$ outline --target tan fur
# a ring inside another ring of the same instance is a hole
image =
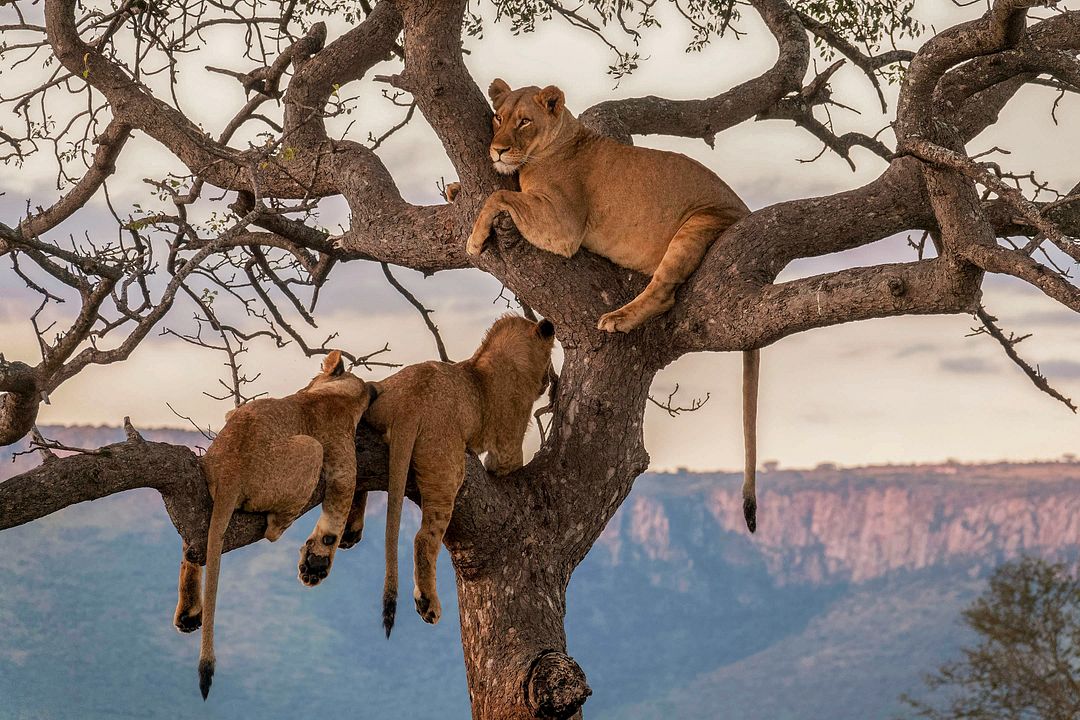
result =
[[[489,155],[497,171],[507,174],[517,172],[521,191],[498,190],[489,197],[476,220],[466,248],[472,256],[482,252],[497,213],[507,211],[526,240],[537,247],[569,258],[583,247],[623,267],[651,276],[649,286],[628,304],[599,318],[598,328],[610,332],[628,332],[674,306],[676,289],[697,269],[710,245],[724,230],[749,214],[747,206],[720,178],[699,162],[677,153],[624,145],[586,129],[565,107],[564,93],[555,86],[512,89],[502,80],[496,78],[488,89],[495,111]],[[753,474],[756,407],[744,411],[744,434],[747,440],[744,493],[754,494]],[[756,397],[757,350],[743,359]],[[744,503],[748,525],[752,532],[756,524],[751,508],[757,501]]]
[[[367,422],[384,434],[390,451],[386,535],[386,575],[384,589],[384,626],[388,637],[394,622],[398,584],[397,547],[401,511],[408,474],[411,468],[422,499],[422,524],[415,538],[414,599],[418,613],[428,623],[437,623],[442,612],[436,589],[436,559],[464,476],[466,449],[478,454],[486,451],[485,467],[500,476],[523,466],[522,444],[535,400],[544,392],[554,339],[554,328],[546,319],[537,324],[519,316],[503,316],[489,329],[476,353],[467,360],[458,363],[426,362],[406,367],[377,384],[378,398],[367,411]]]
[[[200,460],[214,503],[207,540],[205,592],[200,593],[200,568],[185,557],[181,564],[177,607],[173,622],[180,632],[190,632],[202,625],[199,672],[202,695],[207,697],[214,670],[214,617],[223,538],[234,510],[267,513],[266,538],[273,542],[289,527],[311,498],[322,470],[326,478],[321,517],[300,552],[299,577],[305,585],[314,586],[327,576],[350,511],[356,483],[355,429],[374,392],[361,379],[346,371],[338,350],[326,357],[321,372],[305,388],[285,398],[256,399],[228,413],[226,424]]]

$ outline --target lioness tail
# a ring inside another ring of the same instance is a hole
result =
[[[416,427],[410,427],[398,433],[392,433],[389,452],[388,484],[387,495],[387,513],[385,533],[385,555],[386,561],[383,602],[383,625],[388,639],[395,621],[398,587],[398,559],[397,552],[402,508],[408,474],[417,432]]]
[[[743,412],[744,456],[744,481],[742,489],[744,517],[749,531],[754,534],[756,527],[756,460],[757,440],[756,433],[759,375],[760,351],[756,349],[743,352]]]
[[[209,527],[206,554],[206,581],[204,586],[202,603],[203,611],[199,667],[199,685],[203,700],[207,698],[212,682],[215,664],[214,645],[214,621],[223,538],[236,504],[236,497],[219,497],[215,499]]]

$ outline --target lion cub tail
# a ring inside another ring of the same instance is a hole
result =
[[[744,482],[742,488],[744,517],[749,531],[754,534],[756,527],[756,469],[757,439],[756,434],[759,376],[760,351],[756,349],[743,352],[743,412],[744,456]]]
[[[203,617],[198,671],[199,675],[199,686],[203,699],[206,700],[211,686],[215,667],[214,642],[214,622],[218,582],[224,535],[235,507],[237,497],[215,497],[209,528],[206,555],[206,580],[202,598]]]
[[[385,531],[385,554],[386,562],[383,601],[383,625],[388,639],[395,621],[398,590],[398,541],[402,508],[406,484],[417,433],[415,425],[402,430],[391,432],[389,455],[386,526]]]

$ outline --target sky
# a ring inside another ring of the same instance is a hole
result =
[[[759,458],[788,467],[811,467],[825,461],[846,464],[1052,459],[1079,449],[1080,418],[1034,388],[989,337],[969,337],[974,321],[968,315],[874,320],[809,332],[783,339],[763,351],[759,423]],[[513,86],[558,84],[566,92],[568,109],[577,112],[600,100],[650,94],[684,98],[712,95],[769,68],[776,58],[775,44],[749,9],[740,28],[749,32],[741,41],[727,38],[696,54],[683,52],[691,34],[685,25],[661,12],[662,28],[645,36],[640,69],[617,84],[605,71],[613,56],[591,36],[552,21],[533,34],[513,36],[506,25],[487,23],[483,40],[467,39],[467,64],[482,88],[498,75]],[[39,423],[117,424],[128,414],[137,426],[185,425],[165,403],[204,426],[219,427],[229,404],[209,398],[224,370],[219,357],[155,333],[124,364],[86,370],[60,387],[40,413]],[[832,193],[865,184],[885,169],[882,159],[855,148],[856,172],[834,154],[803,164],[821,149],[816,140],[787,121],[750,122],[721,133],[712,149],[700,141],[654,137],[634,139],[639,144],[683,152],[713,168],[755,209],[784,200]],[[733,469],[741,466],[740,365],[738,354],[694,354],[661,371],[652,390],[662,398],[679,385],[678,401],[709,397],[701,410],[674,418],[650,405],[644,429],[653,469]],[[418,314],[384,282],[379,266],[353,262],[334,270],[320,302],[319,329],[306,331],[309,342],[338,331],[338,343],[359,354],[390,345],[389,360],[405,364],[435,357],[435,347]],[[1039,177],[1065,189],[1076,183],[1076,156],[1061,149],[1079,147],[1080,103],[1069,97],[1060,104],[1056,127],[1048,115],[1055,94],[1043,87],[1023,90],[1003,112],[999,124],[968,145],[972,154],[998,146],[1011,152],[994,156],[1006,169],[1037,170]],[[1080,398],[1080,318],[1020,282],[992,276],[984,284],[984,303],[1007,329],[1034,335],[1018,347],[1065,395]],[[506,310],[498,281],[476,270],[443,272],[429,278],[400,269],[395,274],[431,309],[454,360],[469,356],[489,323]],[[237,59],[236,38],[225,34],[183,66],[177,94],[185,111],[213,133],[244,100],[236,81],[203,71],[204,64],[247,70],[252,63]],[[420,115],[378,150],[408,201],[438,203],[437,181],[455,179],[452,167]],[[28,317],[38,303],[0,259],[0,353],[35,365],[40,358]],[[134,202],[148,205],[143,176],[161,177],[179,164],[167,151],[138,134],[121,157],[109,190],[113,205],[128,212]],[[0,166],[0,221],[15,225],[28,205],[49,205],[57,195],[53,169],[39,157],[19,169]],[[295,350],[255,345],[246,356],[247,368],[261,373],[254,389],[276,395],[291,393],[316,372],[318,362]],[[862,74],[845,66],[832,79],[836,97],[859,112],[831,109],[838,128],[876,132],[889,122]],[[915,259],[905,235],[853,251],[792,264],[780,281],[855,265]],[[331,123],[331,128],[361,140],[396,123],[401,112],[379,97],[381,87],[367,81],[354,91],[361,96],[355,114]],[[99,197],[49,237],[115,232]],[[918,18],[934,29],[979,15],[983,5],[959,9],[947,0],[925,0],[915,5]],[[332,229],[349,222],[343,201],[332,197],[320,206],[320,224]],[[20,73],[0,74],[0,94],[7,95],[37,79],[29,65]],[[190,308],[175,308],[161,326],[189,332]],[[389,372],[378,368],[360,375],[377,380]],[[331,21],[331,39],[346,28]],[[527,447],[537,446],[536,431],[531,429]],[[13,119],[0,110],[0,129]]]

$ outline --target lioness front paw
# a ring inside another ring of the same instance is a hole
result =
[[[470,256],[479,256],[484,250],[487,239],[490,233],[490,228],[484,230],[474,229],[467,242],[466,251]]]
[[[300,549],[300,560],[298,566],[298,577],[303,584],[310,587],[314,587],[327,577],[332,563],[331,548],[324,545],[317,544],[314,539],[308,539]]]
[[[637,314],[627,310],[625,307],[621,309],[605,314],[599,319],[597,328],[611,333],[618,332],[628,332],[634,329],[640,325],[641,321]]]
[[[433,624],[437,624],[441,616],[441,606],[437,595],[433,594],[429,596],[421,591],[419,588],[414,587],[414,599],[417,611],[420,616],[426,623]]]

